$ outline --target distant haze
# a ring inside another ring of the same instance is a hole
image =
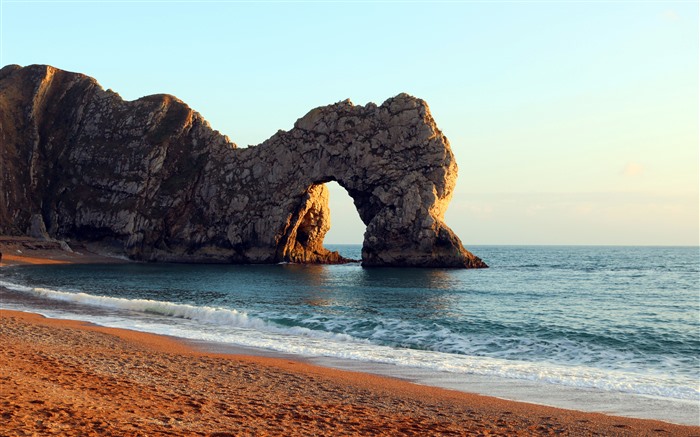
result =
[[[190,105],[241,147],[260,143],[280,129],[287,130],[311,108],[349,98],[357,104],[378,103],[403,91],[427,100],[438,125],[449,138],[461,171],[446,221],[466,244],[553,244],[694,245],[699,244],[698,61],[698,2],[335,2],[79,1],[4,1],[0,4],[0,65],[40,63],[87,74],[128,100],[155,93],[172,93]],[[361,243],[364,228],[342,188],[331,190],[332,227],[327,243]]]

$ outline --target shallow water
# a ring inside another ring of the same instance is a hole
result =
[[[248,347],[301,356],[325,364],[400,376],[420,382],[494,395],[568,407],[697,424],[700,399],[700,254],[697,247],[598,247],[484,246],[470,248],[492,267],[478,270],[362,268],[357,264],[332,266],[276,265],[265,266],[179,265],[158,264],[22,266],[0,270],[0,284],[14,291],[0,295],[1,307],[33,311],[56,317],[84,319],[105,325],[160,333],[236,347]],[[335,246],[344,256],[359,258],[360,246]]]

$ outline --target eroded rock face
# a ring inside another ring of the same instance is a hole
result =
[[[323,248],[323,237],[330,227],[326,182],[336,181],[348,191],[366,227],[361,263],[366,266],[486,267],[484,263],[465,249],[443,220],[458,172],[448,141],[434,123],[426,103],[403,93],[379,105],[354,106],[349,100],[313,110],[297,121],[292,130],[279,132],[259,146],[240,149],[181,101],[170,95],[148,96],[131,102],[122,100],[115,92],[103,90],[93,78],[44,66],[8,66],[0,70],[0,156],[3,161],[0,195],[0,233],[23,234],[39,225],[31,217],[39,214],[50,237],[108,243],[134,259],[154,261],[247,263],[302,262],[332,263],[345,261],[336,253]]]

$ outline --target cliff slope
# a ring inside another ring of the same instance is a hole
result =
[[[447,140],[437,127],[425,102],[402,93],[380,105],[357,106],[348,101],[315,109],[297,121],[291,131],[281,131],[258,146],[238,150],[227,137],[212,129],[202,116],[171,95],[154,95],[127,102],[89,77],[41,65],[24,67],[9,65],[0,71],[0,233],[8,235],[34,234],[84,242],[99,242],[134,259],[156,261],[252,263],[295,262],[328,263],[344,261],[338,254],[324,249],[323,238],[330,226],[326,182],[336,181],[348,191],[366,227],[361,261],[366,266],[486,267],[482,261],[464,249],[459,239],[442,221],[456,181],[457,167]]]

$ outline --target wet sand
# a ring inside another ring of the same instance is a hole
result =
[[[169,337],[90,325],[84,322],[48,319],[36,314],[0,310],[0,435],[16,436],[31,435],[94,436],[199,435],[209,436],[268,435],[302,436],[315,435],[551,435],[700,436],[700,427],[682,426],[657,421],[625,418],[560,409],[417,385],[396,379],[320,367],[287,359],[206,353],[186,343]],[[3,247],[3,264],[99,262],[124,262],[93,253],[72,253],[43,247],[13,246],[8,253],[7,241]]]
[[[552,408],[417,385],[389,378],[325,368],[283,359],[204,353],[176,339],[131,331],[93,326],[83,322],[48,319],[38,315],[4,310],[0,314],[0,435],[130,435],[195,435],[216,436],[239,435],[543,435],[700,435],[700,428]]]

